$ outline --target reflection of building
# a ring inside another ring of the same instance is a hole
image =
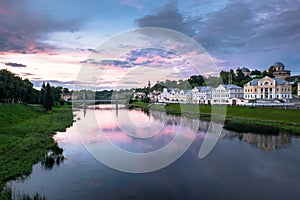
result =
[[[291,71],[287,70],[285,70],[285,65],[284,67],[283,63],[279,62],[277,62],[273,65],[275,69],[275,72],[274,70],[273,74],[275,77],[276,78],[280,78],[284,80],[289,77],[290,77],[291,73]]]
[[[281,147],[287,144],[291,143],[291,137],[287,135],[269,135],[253,134],[249,133],[243,135],[243,140],[250,144],[254,144],[258,146],[257,147],[265,152],[269,152],[275,150],[277,147]]]
[[[247,99],[288,99],[292,98],[292,83],[290,83],[282,79],[278,78],[274,78],[274,79],[267,76],[261,79],[255,79],[249,82],[244,85],[244,98]]]

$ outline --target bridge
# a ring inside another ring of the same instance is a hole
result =
[[[128,101],[125,99],[109,100],[96,100],[98,99],[90,100],[83,99],[81,100],[69,100],[69,102],[74,103],[95,103],[93,104],[102,103],[125,103]]]

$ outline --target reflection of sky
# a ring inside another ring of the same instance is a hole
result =
[[[170,199],[174,200],[191,199],[265,199],[269,200],[280,199],[298,199],[300,195],[300,175],[299,171],[300,159],[300,144],[297,137],[292,137],[290,143],[274,151],[266,153],[257,148],[257,145],[250,145],[237,137],[236,132],[226,131],[226,135],[217,144],[211,153],[203,160],[198,159],[198,153],[203,140],[204,133],[200,132],[189,149],[175,162],[165,168],[151,173],[137,174],[123,173],[107,167],[92,157],[80,142],[75,128],[71,127],[64,133],[60,133],[54,137],[64,149],[65,162],[58,167],[54,167],[52,171],[43,172],[39,164],[35,165],[33,173],[25,182],[13,183],[13,187],[18,191],[22,191],[33,194],[37,192],[47,195],[47,199],[116,199]],[[116,133],[110,139],[122,148],[129,148],[128,144],[135,145],[131,150],[144,150],[138,145],[144,143],[148,152],[160,146],[147,146],[148,143],[152,145],[156,136],[158,142],[167,143],[170,135],[174,136],[174,133],[163,132],[153,137],[151,141],[139,143],[126,134],[119,138],[118,135],[121,129],[116,129]],[[96,134],[100,124],[104,124],[108,130],[115,130],[116,124],[111,114],[109,110],[103,110],[108,115],[104,115],[97,111],[98,123],[95,129]],[[169,127],[176,129],[180,118],[170,116]],[[145,125],[149,125],[149,118],[146,114],[133,111],[133,116],[145,115]],[[89,140],[101,145],[101,141],[97,134]],[[157,113],[153,113],[153,122],[163,117]],[[87,110],[87,118],[92,115],[91,110]],[[76,122],[84,121],[83,116],[78,115],[81,119]],[[105,136],[110,137],[108,131]],[[86,128],[93,127],[87,124]],[[139,121],[140,127],[143,122]]]
[[[136,152],[150,152],[161,148],[169,143],[175,136],[179,130],[179,124],[176,124],[175,121],[170,121],[173,123],[165,123],[159,119],[155,119],[151,114],[148,117],[144,112],[132,110],[128,112],[128,110],[122,109],[124,110],[119,110],[117,118],[113,111],[107,110],[101,110],[96,113],[97,120],[100,128],[103,132],[107,139],[116,145],[125,150]],[[189,127],[184,127],[182,131],[189,135],[189,132],[193,132]],[[173,118],[168,117],[162,113],[165,118],[165,122],[169,121]],[[105,118],[105,121],[102,119]]]

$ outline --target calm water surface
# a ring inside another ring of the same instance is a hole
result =
[[[121,172],[110,168],[95,159],[86,149],[79,138],[75,125],[94,115],[99,123],[87,126],[87,135],[90,142],[100,145],[102,141],[97,134],[98,129],[104,130],[107,138],[117,146],[125,150],[138,153],[154,151],[161,148],[170,142],[175,136],[177,130],[181,125],[186,133],[193,132],[194,120],[167,115],[159,112],[145,113],[141,111],[121,109],[117,112],[109,106],[101,106],[100,110],[93,111],[89,110],[78,112],[75,124],[65,132],[55,134],[55,139],[64,150],[63,154],[65,159],[61,164],[55,165],[51,169],[47,169],[40,163],[34,165],[32,174],[23,181],[13,181],[9,183],[16,192],[33,194],[37,192],[52,200],[64,199],[165,199],[300,199],[300,138],[287,135],[267,136],[248,133],[240,134],[224,130],[222,136],[211,153],[204,159],[198,159],[198,153],[207,131],[208,123],[201,121],[193,143],[181,157],[169,166],[155,172],[136,174]],[[132,129],[132,122],[137,129]]]

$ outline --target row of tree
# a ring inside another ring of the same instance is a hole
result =
[[[208,77],[204,77],[200,75],[194,75],[189,78],[186,80],[181,80],[177,81],[173,80],[159,81],[151,88],[151,91],[155,90],[160,91],[162,91],[164,87],[169,88],[176,88],[186,90],[199,86],[211,86],[216,87],[220,84],[232,84],[237,85],[242,87],[245,84],[250,81],[254,78],[261,78],[265,76],[274,77],[273,74],[274,68],[272,65],[269,69],[262,72],[258,70],[254,70],[250,72],[250,76],[245,76],[241,69],[239,67],[236,71],[236,72],[232,69],[228,71],[221,71],[219,77],[210,76]],[[146,90],[146,88],[141,88],[140,91],[142,91]]]
[[[58,103],[62,104],[61,96],[62,92],[66,90],[66,88],[50,86],[50,83],[43,83],[40,91],[34,88],[32,83],[27,79],[23,79],[7,70],[3,69],[0,72],[0,103],[20,103],[37,104],[41,104],[47,111],[51,111],[53,106]]]
[[[27,79],[23,80],[21,78],[10,72],[7,70],[3,69],[1,70],[0,71],[0,103],[38,103],[39,95],[39,91],[33,88],[33,84]]]

